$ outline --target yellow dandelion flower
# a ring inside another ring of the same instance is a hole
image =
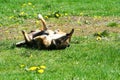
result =
[[[10,19],[12,19],[11,15],[9,18]]]
[[[37,20],[34,22],[37,24],[39,24],[39,21]]]
[[[75,29],[79,31],[82,29]]]
[[[97,40],[101,40],[101,37],[98,36],[96,39]]]
[[[22,68],[26,66],[23,64],[20,65],[21,69]]]
[[[8,29],[7,31],[4,32],[9,33]]]
[[[23,11],[19,13],[21,14],[19,15],[24,15],[26,13]]]
[[[46,66],[40,66],[41,69],[46,69]]]
[[[3,24],[0,24],[0,28],[2,25]]]
[[[28,5],[32,5],[31,1],[30,3],[29,1]]]
[[[99,32],[96,34],[101,35],[101,33]]]
[[[118,24],[118,27],[120,27],[120,24]]]
[[[77,22],[80,26],[82,23],[83,22],[77,21]]]
[[[99,16],[94,16],[94,20],[97,19],[101,19],[103,17]]]
[[[58,16],[59,18],[59,14],[55,14],[57,18]]]
[[[22,7],[26,6],[25,2],[22,6]]]
[[[95,20],[97,17],[98,16],[94,16]]]
[[[32,53],[29,57],[30,58],[34,57],[33,56]]]
[[[98,19],[101,19],[103,17],[99,16],[98,15]]]
[[[67,14],[69,13],[65,13],[65,16],[69,15]]]
[[[30,71],[34,71],[38,69],[40,67],[32,66],[34,67],[30,67],[28,70]]]
[[[14,17],[15,16],[10,16],[9,19],[13,19]]]
[[[80,16],[83,16],[85,14],[82,12],[81,11]]]
[[[37,72],[42,74],[44,71],[43,69],[39,69]]]
[[[48,16],[45,16],[46,19],[48,19]]]
[[[35,8],[35,6],[31,6],[34,8]]]

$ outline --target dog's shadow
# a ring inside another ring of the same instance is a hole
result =
[[[33,46],[26,45],[18,46],[15,45],[17,44],[13,44],[12,46],[11,44],[11,48],[24,48],[32,50],[43,50],[47,51],[58,50],[64,50],[65,48],[58,49],[54,48],[46,48],[42,47],[44,48],[39,48],[35,46],[31,45]]]

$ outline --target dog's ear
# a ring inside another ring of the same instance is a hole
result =
[[[71,32],[66,34],[67,39],[65,40],[68,40],[70,43],[73,32],[74,34],[74,29],[72,29]]]
[[[67,34],[68,37],[71,37],[74,32],[74,29],[72,29],[70,33]]]

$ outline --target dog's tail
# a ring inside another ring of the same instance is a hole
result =
[[[20,41],[22,42],[19,42],[15,44],[17,46],[15,47],[20,47],[25,46],[26,42],[24,41]]]
[[[43,30],[47,30],[47,26],[45,21],[42,15],[40,14],[38,14],[38,19],[42,21],[43,26]]]

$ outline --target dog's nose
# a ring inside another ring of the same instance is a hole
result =
[[[67,47],[70,47],[70,45],[69,43]]]

